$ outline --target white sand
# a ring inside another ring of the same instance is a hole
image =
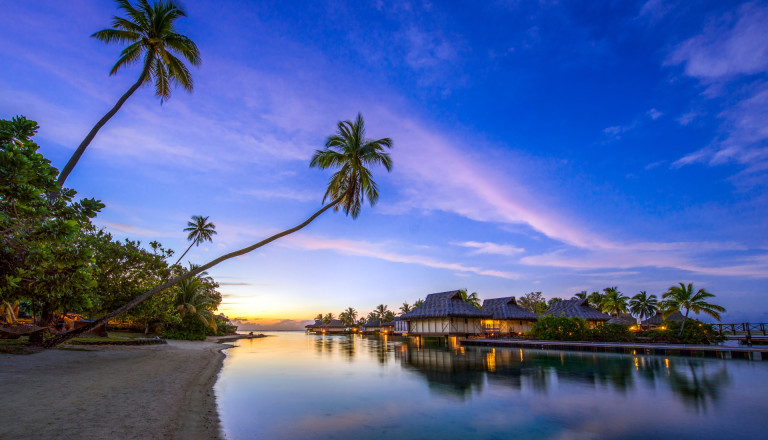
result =
[[[85,351],[51,350],[31,355],[0,355],[0,438],[168,439],[222,439],[213,388],[224,357],[221,351],[227,346],[211,342],[168,341],[168,345],[140,346],[110,346],[89,348]]]

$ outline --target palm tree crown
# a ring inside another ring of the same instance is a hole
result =
[[[482,307],[481,302],[477,293],[478,292],[474,292],[468,295],[467,289],[459,289],[459,293],[462,299],[469,304],[479,309]]]
[[[400,309],[403,315],[404,314],[409,313],[413,308],[406,300],[401,307],[400,308]]]
[[[176,32],[175,20],[186,16],[185,10],[173,0],[156,1],[152,6],[145,0],[139,0],[135,8],[128,0],[117,0],[118,8],[126,12],[127,18],[114,16],[112,27],[94,33],[92,37],[107,43],[117,42],[130,44],[122,51],[118,60],[111,70],[109,75],[114,75],[123,67],[133,64],[143,57],[146,72],[142,76],[142,84],[154,80],[156,96],[164,100],[169,99],[172,84],[180,85],[187,91],[193,91],[193,82],[190,72],[177,55],[181,56],[192,65],[197,66],[201,63],[200,53],[195,43],[185,36]]]
[[[682,282],[677,286],[671,286],[668,291],[662,295],[663,301],[662,307],[664,311],[663,315],[667,316],[676,311],[680,311],[685,310],[684,319],[680,331],[681,336],[690,310],[696,314],[703,313],[707,314],[720,322],[721,317],[720,313],[727,311],[724,307],[707,302],[706,299],[716,297],[702,288],[695,292],[691,282],[687,286]]]
[[[128,43],[110,72],[112,76],[123,67],[133,64],[143,57],[143,69],[137,81],[121,96],[113,107],[97,122],[78,147],[60,172],[57,182],[60,188],[98,132],[117,112],[132,94],[142,85],[154,79],[156,95],[161,98],[161,103],[170,97],[171,85],[180,85],[189,92],[193,90],[193,81],[190,73],[185,64],[175,55],[179,55],[192,65],[198,66],[201,62],[200,54],[195,43],[185,36],[176,32],[175,22],[178,18],[186,17],[184,10],[173,0],[158,0],[152,6],[145,0],[139,0],[137,6],[133,6],[129,0],[116,0],[119,8],[126,12],[127,18],[114,16],[112,28],[102,29],[91,36],[107,43],[117,42]]]
[[[616,286],[610,287],[604,289],[605,294],[603,296],[601,302],[602,310],[604,313],[608,313],[614,316],[618,316],[622,313],[627,313],[627,302],[629,298],[621,293]]]
[[[648,295],[646,291],[642,291],[633,296],[629,302],[629,309],[632,314],[639,317],[642,320],[650,317],[654,315],[658,309],[658,303],[656,295]]]
[[[392,161],[385,148],[392,148],[392,140],[388,138],[373,140],[365,139],[365,126],[362,116],[359,112],[355,121],[339,121],[337,128],[337,133],[331,136],[326,140],[325,149],[316,151],[311,160],[310,166],[324,169],[332,167],[341,167],[332,175],[323,202],[327,199],[341,199],[334,209],[343,209],[346,214],[356,218],[360,212],[363,201],[366,197],[372,207],[379,198],[377,185],[371,177],[371,173],[367,166],[376,165],[382,165],[390,172],[392,168]]]
[[[176,262],[177,265],[191,248],[193,245],[198,246],[204,241],[212,242],[212,237],[218,233],[215,230],[215,224],[208,221],[208,216],[204,217],[200,216],[192,216],[191,221],[188,221],[188,227],[183,230],[188,233],[187,239],[191,242],[189,246]]]
[[[388,311],[389,313],[388,307],[387,305],[381,304],[375,308],[375,311],[379,319],[381,319],[383,323],[385,319],[387,316]]]

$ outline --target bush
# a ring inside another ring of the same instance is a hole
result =
[[[626,325],[605,323],[598,325],[594,328],[589,330],[589,333],[590,341],[603,342],[631,342],[636,338]]]
[[[163,333],[163,337],[167,339],[188,340],[204,340],[209,333],[213,334],[212,330],[195,317],[191,316],[187,316],[181,320],[181,322],[172,326],[169,330]]]
[[[217,335],[228,335],[235,334],[237,330],[237,326],[229,324],[225,322],[217,322],[217,329],[218,327]]]
[[[584,340],[589,330],[587,321],[580,318],[572,318],[548,316],[544,316],[539,319],[528,334],[538,339],[551,340],[576,341]]]
[[[694,319],[688,319],[683,330],[682,336],[678,336],[682,322],[669,322],[665,323],[665,329],[658,328],[641,333],[641,336],[649,338],[654,342],[678,343],[689,344],[708,344],[721,342],[726,339],[718,333],[711,324],[707,324]]]

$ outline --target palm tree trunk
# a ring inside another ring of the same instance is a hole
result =
[[[319,210],[300,224],[294,227],[274,235],[250,246],[224,255],[213,260],[206,264],[189,271],[146,292],[130,301],[116,310],[102,317],[87,325],[51,339],[43,343],[43,348],[52,348],[59,345],[108,321],[130,310],[151,297],[156,294],[217,265],[222,262],[232,258],[246,254],[271,242],[300,230],[309,224],[320,215],[332,207],[338,204],[347,194],[346,193],[330,203],[324,206]]]
[[[685,326],[690,309],[688,307],[686,310],[686,314],[684,315],[684,319],[680,329],[678,337],[681,337]]]
[[[196,242],[196,240],[195,239],[185,251],[179,258],[175,264],[174,262],[174,265],[178,264],[181,260],[191,248]]]
[[[147,60],[139,78],[117,102],[111,110],[98,121],[78,147],[74,153],[60,173],[57,181],[58,187],[62,187],[68,176],[71,172],[88,146],[92,141],[98,132],[117,112],[126,101],[144,82],[149,72],[154,56],[147,55]]]

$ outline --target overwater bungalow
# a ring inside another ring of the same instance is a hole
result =
[[[666,322],[682,322],[685,318],[680,311],[676,311],[668,316],[665,320],[661,312],[657,312],[654,316],[643,321],[640,323],[643,327],[652,329],[658,327],[662,326]]]
[[[360,327],[360,331],[364,333],[369,334],[376,332],[380,332],[382,329],[382,320],[378,319],[370,319],[364,324]]]
[[[388,321],[390,322],[385,322],[381,323],[381,333],[384,334],[393,334],[394,332],[395,325],[394,321]]]
[[[402,334],[407,334],[409,332],[409,328],[408,321],[402,320],[399,316],[394,318],[394,333],[397,334],[404,335]]]
[[[314,320],[316,321],[312,324],[306,325],[305,328],[307,333],[321,333],[323,324],[322,320]]]
[[[330,334],[337,333],[335,334],[342,333],[347,333],[347,327],[338,319],[333,319],[329,323],[320,325],[322,333]]]
[[[530,330],[538,319],[537,315],[517,305],[516,300],[514,296],[489,299],[483,301],[482,310],[491,314],[491,318],[483,320],[483,326],[485,334],[494,335],[520,335]]]
[[[545,314],[560,317],[575,317],[582,318],[588,321],[590,327],[609,321],[612,317],[589,306],[587,299],[574,299],[558,301],[554,302],[550,308]]]
[[[409,329],[408,334],[416,336],[459,336],[480,335],[484,333],[482,321],[491,318],[491,314],[476,308],[466,302],[461,297],[459,290],[429,294],[423,304],[411,312],[401,315],[401,320],[408,321]]]

